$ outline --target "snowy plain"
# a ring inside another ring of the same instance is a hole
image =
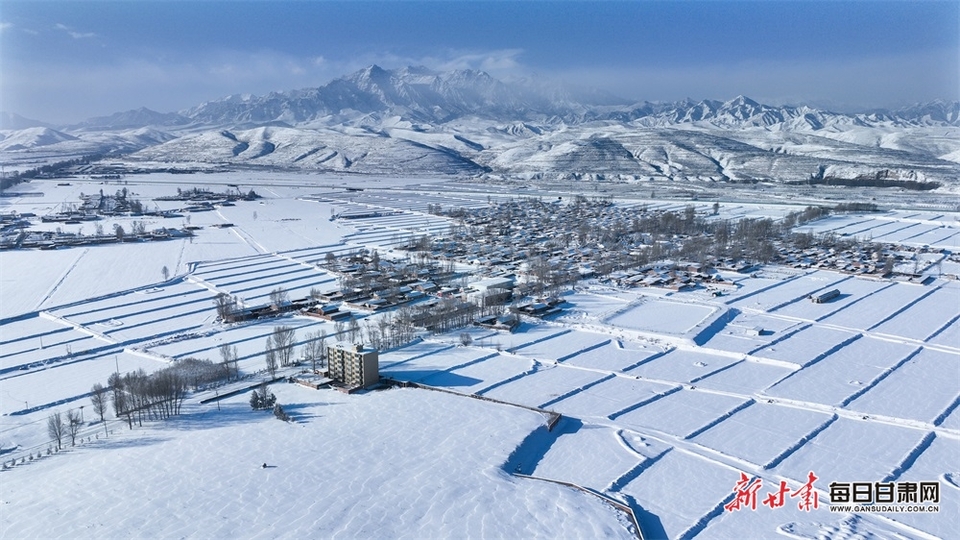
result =
[[[458,330],[381,353],[381,375],[431,386],[463,396],[414,389],[373,391],[350,396],[280,383],[271,387],[296,420],[289,425],[250,411],[244,394],[202,406],[193,396],[183,417],[131,430],[112,420],[105,440],[102,425],[90,422],[88,391],[116,369],[151,371],[188,356],[217,360],[220,344],[237,345],[241,370],[254,381],[261,377],[263,344],[275,324],[295,326],[298,338],[322,328],[334,336],[334,324],[300,316],[227,326],[214,323],[213,295],[224,291],[259,306],[278,285],[296,293],[337,287],[336,277],[314,266],[327,254],[375,247],[388,256],[399,242],[429,230],[442,235],[450,222],[426,214],[426,204],[484,206],[488,193],[443,189],[416,179],[354,178],[366,191],[345,193],[341,178],[233,172],[186,179],[181,175],[129,177],[127,186],[144,197],[166,195],[177,187],[263,186],[264,200],[191,215],[190,224],[203,227],[192,240],[45,251],[0,251],[0,462],[38,455],[50,446],[44,425],[48,414],[87,404],[86,443],[0,471],[2,537],[162,537],[630,537],[633,533],[625,514],[583,491],[510,474],[516,472],[579,485],[632,506],[646,538],[861,537],[949,538],[959,528],[960,478],[960,354],[956,282],[940,278],[927,285],[865,280],[833,272],[765,267],[754,277],[740,275],[725,296],[612,288],[589,282],[564,296],[568,310],[550,321],[526,320],[515,334],[470,329],[473,345],[462,346]],[[829,481],[940,480],[942,500],[939,514],[836,514],[825,509]],[[799,488],[809,471],[817,472],[820,509],[808,513],[788,508],[724,512],[741,471],[772,485],[782,479]],[[827,219],[807,225],[813,230],[908,232],[913,224],[960,232],[955,214],[901,212]],[[2,201],[4,211],[45,213],[98,184],[61,187],[35,181],[44,196]],[[560,425],[547,433],[545,416],[527,409],[472,399],[470,394],[563,414]],[[730,205],[730,216],[783,215],[781,206]],[[332,212],[367,208],[395,212],[383,217],[331,221]],[[845,295],[827,304],[812,304],[806,296],[835,286]]]

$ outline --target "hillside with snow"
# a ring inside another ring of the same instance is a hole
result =
[[[232,95],[174,113],[162,113],[141,108],[58,128],[35,127],[1,130],[0,159],[10,163],[81,154],[109,153],[137,166],[186,162],[215,166],[270,167],[322,172],[355,172],[371,174],[446,175],[632,181],[655,180],[705,182],[801,182],[818,175],[846,179],[878,175],[954,186],[960,172],[960,103],[937,101],[897,110],[844,114],[802,106],[769,106],[742,96],[726,101],[705,100],[668,103],[630,103],[606,94],[581,92],[529,81],[502,81],[475,69],[435,72],[418,66],[392,70],[372,66],[318,87],[262,95]]]

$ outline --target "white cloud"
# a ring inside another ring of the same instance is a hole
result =
[[[505,49],[476,53],[462,53],[446,59],[423,59],[441,70],[462,69],[477,69],[495,73],[508,71],[512,72],[523,68],[517,58],[524,52],[520,49]]]
[[[70,27],[61,23],[57,23],[55,26],[56,29],[61,30],[65,32],[74,39],[84,39],[96,37],[97,34],[92,32],[80,32],[76,31]]]
[[[5,31],[14,27],[13,23],[5,22],[0,22],[0,32],[1,32]]]

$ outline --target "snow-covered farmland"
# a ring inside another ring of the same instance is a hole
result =
[[[67,530],[75,537],[191,536],[215,538],[403,537],[632,537],[624,516],[594,496],[549,483],[510,476],[501,466],[524,438],[543,423],[538,413],[428,391],[396,390],[348,397],[333,391],[318,392],[293,385],[278,385],[274,390],[298,422],[279,423],[266,413],[251,413],[245,395],[226,400],[220,405],[194,406],[178,419],[131,432],[121,432],[4,473],[2,527],[4,538],[40,538],[62,536]],[[43,519],[53,493],[58,493],[58,511]],[[136,479],[117,490],[117,480]]]
[[[675,335],[681,335],[691,331],[709,317],[716,312],[716,308],[701,305],[651,299],[639,303],[608,319],[607,322],[612,326],[652,333]]]
[[[719,424],[696,436],[692,440],[726,455],[747,461],[757,467],[768,468],[784,458],[797,447],[802,445],[805,439],[827,427],[834,419],[832,415],[802,409],[762,403],[753,403]]]
[[[271,386],[297,423],[284,424],[249,411],[244,394],[199,406],[215,389],[191,397],[181,418],[130,430],[113,420],[110,439],[97,438],[59,454],[9,466],[48,447],[47,415],[87,404],[85,433],[96,438],[103,426],[90,423],[89,391],[117,369],[154,371],[188,357],[219,361],[220,345],[236,346],[243,387],[262,378],[264,344],[276,325],[294,327],[298,348],[312,331],[341,339],[333,322],[293,315],[229,325],[217,323],[213,299],[219,291],[237,295],[246,305],[265,305],[272,290],[281,286],[294,298],[339,288],[338,277],[323,268],[325,256],[376,248],[387,258],[391,247],[418,234],[447,232],[451,220],[427,214],[429,204],[473,209],[513,195],[467,185],[437,190],[403,180],[368,179],[364,193],[336,190],[339,179],[263,177],[262,201],[190,214],[190,224],[200,227],[194,239],[0,254],[0,450],[4,537],[43,537],[65,529],[101,536],[245,536],[269,529],[271,537],[337,536],[622,537],[632,534],[626,515],[582,491],[510,473],[573,483],[623,502],[633,509],[647,538],[679,537],[951,536],[960,499],[960,332],[957,282],[941,278],[924,285],[770,266],[759,268],[754,275],[725,273],[724,293],[620,290],[588,280],[564,295],[566,311],[547,322],[527,317],[514,334],[475,328],[428,336],[380,354],[381,376],[445,390],[393,389],[348,395],[281,384]],[[940,514],[831,515],[825,507],[829,481],[940,480],[942,497]],[[807,224],[809,229],[904,237],[907,243],[950,244],[958,231],[952,214],[892,212],[884,215],[842,216]],[[811,470],[819,477],[820,510],[801,512],[795,507],[725,512],[740,473],[763,479],[767,488],[784,479],[796,490]],[[78,185],[11,203],[22,211],[44,212],[94,186]],[[190,185],[177,175],[161,175],[130,189],[147,197]],[[722,216],[782,216],[790,207],[724,204]],[[141,478],[128,500],[116,488],[116,475]],[[199,181],[250,186],[252,178],[214,174]],[[836,287],[842,296],[817,305],[806,296]],[[57,493],[63,510],[48,520],[50,493]],[[543,414],[493,401],[549,410]],[[460,333],[470,334],[472,345],[461,345]],[[551,432],[544,422],[563,415]],[[129,501],[150,497],[134,511]],[[682,210],[684,203],[652,203]],[[355,219],[329,219],[353,211]]]
[[[694,383],[734,363],[738,360],[734,355],[719,355],[688,349],[675,349],[665,354],[652,358],[629,370],[628,373],[647,379]]]
[[[731,494],[730,477],[738,478],[736,470],[678,449],[672,449],[650,463],[641,464],[642,470],[619,490],[638,501],[644,511],[652,515],[645,522],[652,536],[673,538],[693,536],[702,530],[708,519],[722,514],[722,505]],[[687,489],[676,489],[677,484],[687,486]]]
[[[803,402],[809,402],[842,406],[855,396],[865,392],[899,365],[918,352],[915,346],[866,337],[862,337],[812,365],[791,374],[773,386],[763,391],[766,395]]]
[[[960,244],[960,225],[957,221],[955,215],[941,213],[927,214],[905,211],[892,211],[881,214],[859,215],[855,214],[831,216],[802,227],[803,231],[820,232],[831,232],[843,236],[852,236],[882,242],[894,242],[908,245],[921,246],[928,245],[932,247],[956,250]]]

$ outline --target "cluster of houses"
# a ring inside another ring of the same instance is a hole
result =
[[[581,197],[574,202],[558,200],[547,203],[532,200],[503,202],[480,209],[430,210],[459,220],[446,236],[430,240],[425,238],[411,239],[402,249],[425,254],[438,260],[472,265],[481,275],[495,277],[516,277],[519,293],[527,283],[541,283],[540,291],[594,277],[621,287],[656,287],[679,291],[705,286],[711,289],[727,284],[716,270],[751,273],[759,263],[750,259],[721,257],[709,252],[697,252],[693,259],[700,262],[662,262],[670,252],[685,258],[686,244],[695,245],[705,233],[692,225],[698,218],[693,206],[678,214],[611,204],[608,200],[589,200]],[[912,272],[903,268],[913,261],[918,261],[917,253],[928,249],[853,241],[839,243],[812,241],[802,248],[788,238],[766,237],[773,248],[764,256],[779,264],[800,269],[825,269],[848,273],[922,281],[917,264]],[[665,225],[658,233],[642,232],[649,223]]]
[[[696,288],[698,286],[710,287],[730,285],[734,286],[732,282],[727,282],[719,273],[713,272],[699,263],[685,262],[676,263],[668,262],[661,262],[626,271],[614,271],[602,280],[622,288],[645,287],[654,287],[680,291]],[[724,262],[721,269],[745,273],[750,271],[754,266],[746,263]]]
[[[225,322],[238,322],[276,316],[293,312],[334,322],[350,321],[356,312],[374,313],[412,304],[414,308],[404,311],[405,323],[429,330],[447,329],[473,323],[493,329],[513,331],[519,324],[519,315],[547,317],[561,312],[563,301],[556,297],[541,297],[512,306],[510,314],[503,315],[519,290],[526,292],[526,288],[518,284],[514,276],[487,277],[468,283],[466,277],[434,261],[415,263],[401,261],[381,260],[375,252],[361,250],[337,258],[331,255],[320,266],[340,276],[340,288],[332,291],[313,291],[310,297],[261,306],[225,310]]]
[[[122,236],[114,234],[101,234],[87,235],[58,231],[31,231],[21,228],[16,230],[4,231],[0,236],[0,249],[33,249],[50,250],[72,247],[122,243],[153,241],[160,241],[187,237],[191,235],[190,231],[164,228],[134,233],[128,233]]]
[[[444,268],[436,261],[417,263],[402,261],[381,260],[377,252],[363,249],[337,258],[330,256],[320,266],[340,277],[340,290],[321,294],[317,298],[324,304],[340,303],[349,308],[368,311],[379,311],[424,298],[428,294],[439,296],[450,296],[459,289],[449,283],[464,277],[449,267]]]
[[[261,197],[252,190],[245,194],[239,190],[216,193],[201,189],[181,190],[175,196],[161,197],[154,200],[171,201],[187,201],[193,203],[176,210],[162,210],[157,207],[150,211],[139,200],[132,198],[125,187],[113,194],[104,194],[103,189],[94,194],[80,194],[80,204],[64,204],[56,211],[39,217],[42,223],[62,223],[66,225],[75,225],[98,221],[103,217],[127,215],[169,218],[182,217],[179,212],[195,212],[212,211],[218,206],[231,206],[238,200],[250,201]],[[38,248],[47,250],[67,247],[141,241],[152,241],[188,237],[200,227],[185,227],[181,229],[159,228],[151,231],[139,230],[125,231],[121,234],[103,234],[99,225],[94,236],[61,231],[29,231],[31,220],[37,217],[33,214],[11,214],[0,215],[0,249]],[[234,226],[231,224],[213,225],[221,228]]]
[[[682,290],[706,281],[711,283],[723,280],[701,265],[689,262],[681,265],[641,265],[636,262],[663,247],[648,234],[637,233],[629,235],[635,242],[621,242],[623,225],[633,222],[646,210],[615,205],[606,200],[587,200],[582,198],[572,204],[558,200],[551,203],[507,202],[476,210],[446,212],[460,220],[461,226],[452,227],[450,235],[426,242],[422,239],[413,239],[401,249],[423,252],[428,249],[430,256],[439,260],[468,264],[478,269],[480,274],[494,278],[516,278],[519,293],[542,293],[545,288],[574,283],[578,280],[596,277],[623,287],[657,287]],[[740,260],[717,260],[715,265],[729,270],[748,271],[754,264]],[[676,239],[665,241],[673,246],[683,242],[683,235],[676,235]],[[529,283],[541,283],[541,288],[523,289]],[[628,270],[612,271],[615,266]],[[612,241],[603,241],[609,233]]]
[[[180,201],[203,202],[214,204],[221,204],[225,202],[242,201],[251,201],[261,198],[255,191],[251,190],[245,194],[235,185],[230,185],[234,189],[223,192],[214,192],[200,188],[193,188],[185,190],[178,189],[176,195],[158,197],[153,200],[158,201]]]
[[[925,252],[938,254],[942,253],[942,249],[923,247],[912,247],[889,244],[882,245],[862,243],[855,243],[851,246],[841,249],[825,246],[813,246],[806,248],[780,247],[776,259],[777,264],[800,269],[826,269],[851,274],[894,278],[915,279],[920,278],[919,272],[924,268],[920,266],[918,255]],[[912,261],[917,262],[915,272],[903,272],[902,266]],[[899,265],[902,270],[895,270]]]

